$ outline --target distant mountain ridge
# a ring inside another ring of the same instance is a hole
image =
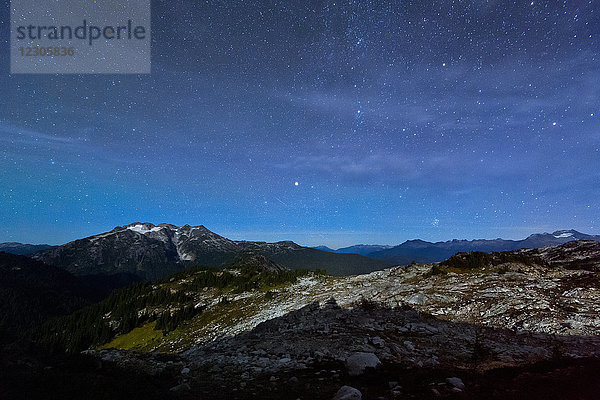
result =
[[[442,261],[459,252],[469,252],[473,251],[494,252],[510,251],[527,248],[539,248],[560,245],[572,241],[587,240],[600,241],[600,235],[592,235],[584,234],[574,230],[561,230],[551,233],[533,234],[522,240],[511,240],[499,239],[488,240],[482,239],[470,240],[454,240],[433,243],[421,240],[410,240],[392,248],[365,254],[368,256],[398,264],[408,264],[414,261],[418,263],[428,263]]]
[[[326,246],[321,246],[314,247],[312,248],[335,253],[354,254],[358,254],[366,256],[377,251],[381,251],[390,249],[394,246],[386,245],[371,245],[360,244],[351,246],[337,249],[337,250],[332,249]]]
[[[459,240],[455,239],[441,242],[430,242],[418,239],[407,241],[397,246],[375,245],[356,245],[334,250],[325,246],[319,246],[313,248],[336,253],[353,253],[390,262],[394,264],[408,264],[412,262],[423,263],[440,262],[459,252],[481,251],[486,252],[494,252],[509,251],[527,248],[539,248],[560,245],[572,241],[587,240],[600,241],[600,235],[591,235],[582,233],[575,230],[559,230],[552,233],[533,234],[522,240],[491,239]]]
[[[326,246],[314,246],[316,247],[311,247],[311,248],[323,251],[331,252],[335,252],[337,251]]]
[[[283,241],[274,243],[243,241],[234,241],[219,235],[202,226],[185,225],[180,227],[169,224],[154,224],[136,222],[123,227],[119,226],[110,231],[74,241],[41,253],[37,253],[34,257],[46,263],[66,270],[77,276],[98,275],[129,275],[145,280],[156,280],[170,275],[187,267],[197,265],[219,267],[231,261],[242,252],[253,252],[266,257],[285,268],[294,269],[325,269],[330,273],[336,275],[346,275],[364,273],[385,268],[390,265],[386,262],[354,254],[335,254],[304,247],[290,241]]]
[[[56,247],[51,245],[43,244],[36,245],[32,244],[26,244],[15,242],[7,242],[3,243],[0,243],[0,251],[12,254],[28,256],[41,251],[50,249]]]

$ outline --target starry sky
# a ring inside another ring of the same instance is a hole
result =
[[[574,228],[587,233],[600,234],[600,1],[415,0],[411,1],[236,1],[152,0],[152,73],[148,75],[9,75],[9,2],[4,0],[0,12],[0,241],[59,244],[136,221],[199,225],[236,240],[293,240],[304,245],[327,245],[334,248],[359,243],[397,244],[407,239],[444,240],[455,238],[523,238],[532,233]]]

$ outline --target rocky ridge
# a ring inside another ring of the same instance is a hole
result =
[[[488,269],[438,274],[432,274],[435,265],[428,264],[396,267],[363,275],[340,277],[310,275],[300,278],[296,283],[270,290],[268,296],[258,290],[239,293],[222,293],[210,288],[192,294],[198,304],[208,305],[201,324],[191,324],[182,328],[178,336],[166,337],[145,350],[184,351],[190,344],[190,337],[197,344],[206,343],[222,337],[233,336],[253,328],[261,323],[315,303],[323,304],[332,297],[340,307],[348,308],[363,301],[373,302],[389,308],[409,306],[420,312],[446,320],[543,334],[592,336],[597,334],[600,324],[600,279],[596,273],[583,269],[568,269],[556,266],[543,266],[508,263]],[[170,283],[173,289],[188,282],[189,279]],[[587,260],[590,264],[600,253],[589,253],[595,255]]]
[[[340,387],[347,385],[358,388],[364,398],[451,397],[473,389],[488,371],[551,363],[600,358],[600,302],[600,282],[595,269],[600,259],[600,244],[579,242],[535,251],[543,264],[511,262],[467,270],[445,269],[438,264],[403,266],[351,277],[308,275],[291,284],[269,290],[218,294],[211,289],[197,293],[197,301],[207,306],[203,314],[169,334],[150,342],[133,344],[129,349],[174,353],[189,371],[182,380],[190,390],[209,390],[208,378],[225,386],[223,398],[251,398],[253,393],[269,394],[276,398],[288,398],[282,390],[294,386],[293,395],[308,398],[333,398]],[[93,354],[126,365],[138,359],[134,353],[106,348]],[[423,373],[427,382],[407,390],[407,375]],[[583,269],[568,262],[576,258]],[[184,282],[170,282],[173,289]],[[226,303],[215,299],[224,295]],[[563,262],[556,257],[563,252]]]

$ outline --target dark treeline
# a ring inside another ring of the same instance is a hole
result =
[[[468,270],[471,269],[493,267],[508,263],[513,263],[522,264],[530,266],[536,265],[543,266],[548,266],[548,263],[540,257],[520,253],[504,252],[496,252],[488,253],[477,251],[467,253],[460,252],[440,263],[440,266],[452,268],[456,268]]]
[[[152,284],[146,283],[137,283],[126,288],[115,291],[102,301],[77,311],[70,315],[57,318],[49,321],[30,333],[33,340],[55,351],[71,353],[97,345],[109,342],[114,336],[128,332],[146,322],[154,320],[158,317],[154,312],[147,312],[149,308],[173,304],[178,305],[187,303],[193,299],[182,291],[173,292],[168,288],[153,288]]]
[[[197,291],[207,287],[213,287],[221,289],[229,288],[238,293],[255,289],[261,289],[265,290],[278,285],[293,283],[300,277],[304,276],[312,272],[317,274],[324,275],[328,273],[324,270],[311,271],[304,269],[290,270],[286,270],[274,272],[258,272],[252,268],[243,268],[241,271],[235,272],[230,271],[200,270],[194,274],[192,279],[181,286],[187,291]]]
[[[162,330],[163,334],[166,334],[176,329],[178,325],[182,322],[190,319],[201,312],[205,307],[184,306],[184,307],[173,311],[167,310],[161,313],[158,318],[154,330]]]
[[[165,334],[174,330],[181,323],[192,318],[201,312],[205,307],[195,305],[193,293],[208,287],[231,291],[237,293],[255,289],[267,290],[282,284],[293,283],[300,277],[309,274],[308,270],[261,271],[251,267],[231,271],[197,267],[179,273],[168,279],[156,284],[146,283],[137,283],[122,289],[116,290],[103,300],[66,316],[55,318],[32,330],[29,335],[33,341],[53,351],[71,353],[107,343],[117,335],[124,334],[148,322],[156,321],[155,330],[161,330]],[[173,282],[177,282],[177,289],[171,289]],[[316,271],[317,274],[326,274],[326,271]]]

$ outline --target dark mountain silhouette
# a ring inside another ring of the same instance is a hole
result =
[[[51,317],[68,314],[90,302],[90,293],[81,281],[66,271],[23,256],[0,252],[0,335],[11,337],[17,336],[21,332],[38,324]],[[5,338],[0,342],[5,342]]]

